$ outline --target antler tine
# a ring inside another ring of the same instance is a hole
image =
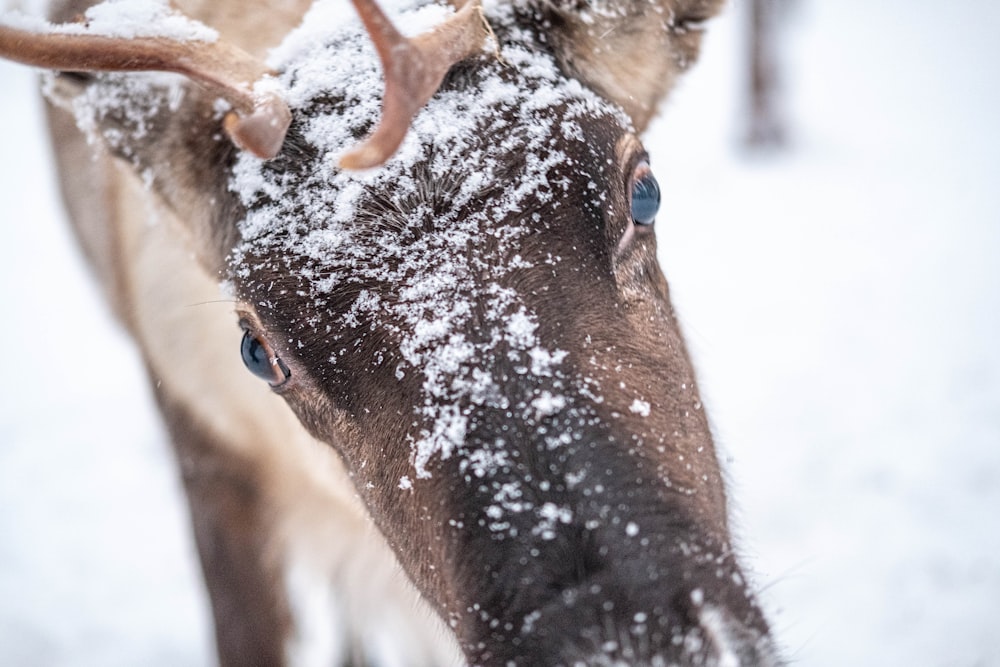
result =
[[[401,144],[415,115],[437,91],[451,66],[481,49],[488,31],[479,0],[470,0],[449,19],[432,30],[412,38],[406,38],[398,32],[374,0],[352,0],[356,9],[372,40],[382,62],[386,82],[381,121],[372,136],[340,158],[340,167],[347,169],[362,169],[376,167],[388,160]]]
[[[264,64],[243,50],[224,42],[182,41],[161,37],[119,38],[92,34],[41,33],[0,25],[0,57],[36,67],[67,71],[163,71],[179,73],[208,87],[228,101],[236,111],[225,119],[225,129],[236,145],[263,158],[273,157],[279,152],[291,119],[289,108],[275,92],[254,93],[254,83],[271,73]]]

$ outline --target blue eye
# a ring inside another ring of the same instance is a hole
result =
[[[247,330],[244,334],[241,344],[241,355],[244,363],[248,370],[256,376],[268,382],[273,386],[278,386],[287,380],[290,376],[290,372],[283,362],[275,356],[269,347],[264,341]]]
[[[649,166],[644,163],[636,169],[632,187],[631,214],[635,224],[647,226],[652,224],[658,211],[661,199],[660,189],[655,178],[649,170]]]

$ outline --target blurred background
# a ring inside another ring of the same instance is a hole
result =
[[[701,63],[686,77],[645,139],[665,198],[657,223],[660,257],[683,321],[730,482],[734,528],[787,659],[805,667],[912,665],[974,667],[1000,665],[1000,148],[1000,4],[971,0],[763,0],[760,49],[753,49],[753,0],[733,0],[725,16],[710,26]],[[0,666],[208,665],[213,661],[208,617],[177,476],[133,346],[112,321],[74,249],[58,202],[33,74],[0,62],[0,305]]]

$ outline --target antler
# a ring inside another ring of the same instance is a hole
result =
[[[347,169],[364,169],[380,165],[389,159],[403,141],[413,118],[437,91],[449,69],[456,63],[480,50],[489,32],[479,0],[470,0],[449,19],[432,30],[412,38],[407,38],[400,34],[373,0],[352,0],[375,46],[383,65],[385,84],[382,119],[373,134],[361,144],[341,157],[340,166]]]
[[[254,93],[254,84],[271,73],[263,63],[241,49],[223,42],[182,41],[164,37],[143,37],[121,38],[100,35],[56,32],[42,33],[0,25],[0,57],[36,67],[67,71],[166,71],[182,74],[210,88],[231,104],[234,110],[225,119],[224,128],[236,145],[263,158],[272,158],[280,151],[291,117],[288,107],[274,91]]]

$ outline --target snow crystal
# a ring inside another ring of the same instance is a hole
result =
[[[513,343],[521,347],[526,347],[532,344],[537,325],[533,318],[523,309],[510,315],[507,324],[507,331]]]
[[[536,346],[529,351],[529,355],[531,362],[531,374],[538,376],[547,376],[551,375],[553,367],[559,365],[567,355],[568,351],[558,350],[551,352],[543,347]]]
[[[635,399],[630,406],[630,411],[641,416],[646,417],[650,416],[651,407],[649,402],[639,399]]]
[[[566,507],[562,507],[550,502],[547,502],[540,506],[536,512],[539,520],[532,530],[533,534],[547,541],[555,539],[556,535],[555,528],[559,523],[568,524],[572,522],[573,516],[572,510]]]
[[[559,395],[555,395],[548,391],[543,391],[540,396],[533,400],[531,404],[538,416],[549,416],[557,413],[565,407],[566,403],[566,397]]]
[[[468,453],[466,459],[461,463],[460,470],[462,473],[471,472],[476,478],[482,478],[494,471],[510,464],[508,452],[503,449],[502,441],[499,448],[493,449],[482,447]]]

